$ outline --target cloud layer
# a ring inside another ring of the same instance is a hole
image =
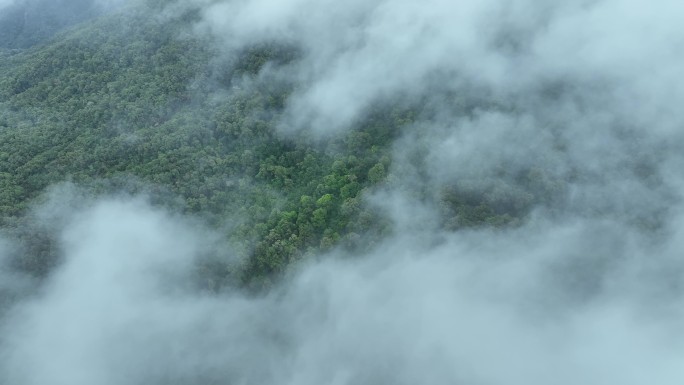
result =
[[[374,253],[363,258],[339,259],[329,256],[324,261],[301,266],[288,283],[262,298],[248,298],[237,293],[204,294],[189,287],[191,264],[208,246],[206,235],[189,223],[147,206],[144,202],[115,199],[99,202],[72,215],[61,233],[65,259],[61,268],[31,297],[15,304],[3,326],[2,371],[4,381],[26,384],[166,384],[170,383],[363,384],[393,383],[574,384],[646,383],[679,384],[684,376],[680,358],[684,350],[684,336],[681,331],[681,233],[657,245],[646,243],[642,235],[608,221],[555,223],[538,222],[504,232],[476,231],[447,235],[438,246],[427,247],[423,236],[390,238]]]
[[[398,0],[351,1],[343,4],[327,1],[258,1],[220,1],[204,9],[204,29],[213,32],[226,47],[231,48],[266,40],[293,42],[302,46],[305,56],[292,75],[298,77],[302,84],[290,105],[295,123],[311,125],[319,130],[342,129],[361,114],[371,102],[403,92],[414,93],[433,93],[435,79],[440,86],[457,91],[465,84],[474,84],[484,88],[502,103],[533,102],[545,88],[568,87],[594,96],[593,102],[607,103],[606,107],[617,110],[628,122],[653,125],[656,121],[662,130],[670,130],[680,122],[674,106],[683,94],[677,83],[677,65],[682,59],[681,46],[684,36],[675,19],[683,6],[675,1],[662,2],[656,7],[645,8],[632,0],[573,1],[562,4],[539,0],[500,1],[492,0],[477,2],[431,0],[420,4]],[[538,104],[526,108],[541,108]]]
[[[109,199],[64,211],[42,208],[59,223],[63,263],[36,292],[8,268],[0,271],[0,291],[18,294],[6,304],[0,348],[0,378],[9,384],[92,384],[446,384],[680,384],[684,380],[682,323],[684,230],[682,133],[684,92],[678,73],[684,58],[684,29],[679,26],[680,2],[666,0],[649,7],[632,0],[550,2],[534,0],[430,1],[376,0],[371,1],[239,0],[204,2],[197,31],[212,34],[227,55],[259,42],[279,41],[301,47],[302,57],[288,66],[265,66],[261,75],[288,78],[295,86],[280,127],[283,133],[302,130],[325,137],[346,132],[375,104],[401,97],[423,105],[423,112],[396,144],[389,183],[368,200],[382,206],[394,221],[395,233],[368,255],[342,255],[339,251],[296,266],[282,285],[258,299],[239,293],[206,294],[192,284],[194,263],[216,247],[210,231],[134,199]],[[472,192],[494,204],[519,205],[527,210],[523,222],[506,230],[474,229],[451,232],[441,229],[439,198],[444,189]],[[430,192],[420,203],[412,198],[417,187]],[[419,166],[409,160],[414,153],[424,154]]]

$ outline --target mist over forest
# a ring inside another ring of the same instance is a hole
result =
[[[682,66],[684,62],[683,2],[664,0],[649,5],[632,0],[451,0],[185,0],[0,0],[0,383],[33,385],[200,384],[281,384],[678,385],[684,381],[684,128]]]

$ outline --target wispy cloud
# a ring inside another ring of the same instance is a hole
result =
[[[281,122],[282,133],[303,129],[323,137],[344,133],[374,105],[400,96],[421,105],[421,113],[396,143],[388,184],[365,197],[392,218],[395,232],[370,253],[349,256],[339,251],[300,263],[275,290],[256,299],[237,292],[209,294],[192,285],[194,262],[213,248],[211,231],[135,199],[111,199],[51,212],[46,217],[58,218],[63,263],[31,297],[11,302],[3,325],[0,372],[9,383],[62,385],[139,383],[390,384],[679,384],[684,380],[682,323],[684,226],[682,133],[684,92],[678,73],[684,58],[684,31],[678,19],[684,5],[667,0],[648,6],[633,0],[577,1],[426,1],[381,0],[365,1],[256,0],[203,2],[198,32],[211,34],[228,55],[259,42],[280,41],[300,47],[301,57],[287,66],[264,66],[264,76],[285,77],[295,85]],[[444,192],[468,193],[492,205],[519,209],[522,219],[510,228],[443,229]],[[7,279],[0,290],[24,291],[21,280]],[[428,193],[415,200],[417,189]]]

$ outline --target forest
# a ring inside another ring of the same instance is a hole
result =
[[[217,228],[225,229],[225,236],[239,246],[244,262],[240,267],[218,266],[204,267],[213,287],[237,276],[240,284],[261,287],[286,269],[289,264],[334,247],[367,250],[392,229],[381,213],[363,202],[363,195],[391,182],[392,143],[417,117],[431,114],[426,104],[387,101],[371,106],[348,133],[325,139],[309,139],[304,131],[294,136],[279,135],[276,128],[289,94],[296,85],[258,77],[263,66],[285,66],[297,60],[297,48],[278,42],[261,42],[244,48],[233,57],[217,61],[209,43],[196,37],[180,37],[197,17],[192,8],[161,22],[148,17],[149,5],[106,16],[64,31],[27,49],[4,49],[0,69],[5,75],[0,82],[0,177],[0,212],[3,228],[23,240],[16,262],[32,274],[46,274],[59,260],[51,237],[33,225],[28,210],[52,184],[69,181],[95,194],[148,192],[156,203],[189,214],[200,216]],[[453,186],[440,192],[439,202],[444,208],[443,225],[450,229],[475,226],[504,226],[515,222],[541,191],[533,191],[535,174],[521,175],[528,190],[515,197],[484,196]],[[34,36],[22,36],[22,41],[40,40],[41,35]]]
[[[684,311],[684,113],[682,1],[666,0],[647,7],[630,0],[548,2],[541,0],[423,1],[375,0],[0,0],[0,384],[35,385],[322,385],[607,385],[680,385],[684,379]]]

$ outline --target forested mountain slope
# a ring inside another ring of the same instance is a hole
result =
[[[100,15],[120,5],[122,1],[78,0],[10,0],[0,2],[0,49],[24,49],[47,41],[60,31]]]
[[[684,84],[681,80],[684,2],[664,0],[646,8],[631,0],[549,2],[534,0],[443,1],[358,0],[0,0],[0,383],[26,385],[148,384],[381,385],[503,384],[678,385],[683,383],[684,225]]]
[[[43,44],[18,52],[4,52],[0,62],[0,166],[0,212],[4,228],[19,232],[26,241],[21,263],[29,270],[44,274],[56,260],[49,236],[38,237],[25,214],[35,198],[52,184],[68,181],[87,188],[95,194],[147,191],[161,204],[204,217],[214,225],[225,227],[226,236],[238,244],[248,262],[241,268],[241,281],[263,280],[306,255],[339,244],[349,247],[368,247],[389,229],[379,214],[360,199],[369,188],[386,182],[393,140],[421,109],[420,105],[392,104],[377,105],[347,134],[322,140],[282,135],[275,132],[280,113],[294,84],[258,76],[261,66],[283,66],[297,60],[297,48],[277,43],[260,43],[219,61],[207,41],[189,34],[196,15],[192,9],[173,17],[150,17],[149,8],[130,8],[86,23],[61,33]],[[447,211],[462,224],[505,223],[511,219],[505,207],[497,212],[477,198],[451,194],[444,195]],[[228,269],[214,264],[208,273],[220,282]]]

